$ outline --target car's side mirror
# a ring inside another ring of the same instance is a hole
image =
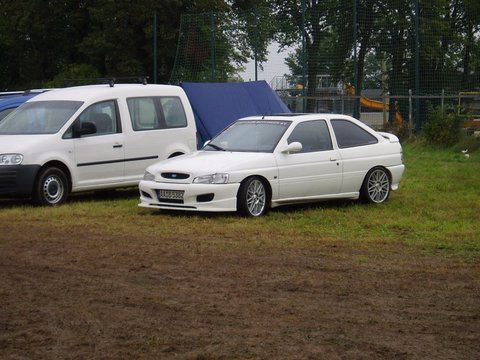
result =
[[[94,134],[97,132],[96,126],[93,122],[89,121],[85,121],[87,122],[82,122],[81,125],[79,132],[79,136]]]
[[[303,147],[301,143],[299,142],[291,142],[287,147],[282,150],[282,153],[296,153],[301,152]]]

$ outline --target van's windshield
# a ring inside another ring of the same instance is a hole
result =
[[[44,134],[53,134],[58,132],[63,126],[80,107],[84,103],[80,101],[37,101],[33,102],[27,102],[5,117],[0,123],[0,135]]]

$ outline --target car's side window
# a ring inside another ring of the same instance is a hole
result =
[[[140,97],[138,98],[128,98],[127,103],[131,119],[133,130],[137,131],[148,130],[153,130],[169,128],[187,127],[187,121],[184,109],[180,98],[176,97]]]
[[[327,126],[325,120],[315,120],[311,121],[303,122],[297,125],[288,138],[288,143],[299,142],[302,144],[302,152],[314,152],[318,151],[333,150],[330,134]]]
[[[160,100],[164,115],[166,127],[169,128],[174,128],[183,127],[187,126],[187,121],[184,109],[180,98],[176,97],[161,97]]]
[[[347,148],[351,147],[368,145],[378,143],[378,139],[368,132],[355,124],[349,120],[339,119],[335,119],[331,121],[331,122],[337,141],[339,148]]]
[[[109,100],[94,104],[90,106],[79,115],[78,120],[80,123],[90,122],[94,124],[96,128],[96,133],[88,136],[104,135],[113,134],[121,131],[119,126],[115,100]]]

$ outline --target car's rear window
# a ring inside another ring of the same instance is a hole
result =
[[[340,119],[335,119],[331,121],[331,122],[337,141],[339,148],[345,148],[368,145],[378,143],[378,139],[374,136],[365,130],[348,120]]]

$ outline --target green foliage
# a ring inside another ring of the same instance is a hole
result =
[[[457,108],[450,109],[439,107],[434,107],[430,104],[427,104],[427,117],[426,121],[423,125],[422,131],[425,138],[429,143],[444,146],[451,146],[459,141],[461,134],[461,126],[466,116],[460,114]]]
[[[100,75],[97,69],[91,65],[87,64],[73,64],[68,66],[62,71],[55,76],[51,81],[44,82],[42,87],[46,88],[50,88],[61,87],[72,85],[81,85],[91,83],[91,81],[100,77]]]
[[[243,11],[233,11],[218,13],[213,12],[197,14],[186,14],[182,16],[178,47],[174,68],[170,80],[173,84],[183,81],[228,81],[239,78],[237,74],[244,64],[256,56],[258,62],[260,63],[266,60],[267,52],[267,45],[272,36],[272,31],[270,17],[270,12],[264,8],[256,8]]]

